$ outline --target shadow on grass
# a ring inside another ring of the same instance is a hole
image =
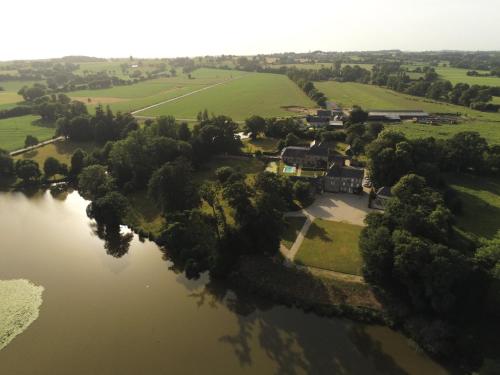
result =
[[[319,226],[314,222],[313,222],[310,227],[305,237],[312,240],[317,239],[319,239],[324,242],[332,242],[332,240],[325,229]]]
[[[492,238],[500,229],[500,208],[490,204],[483,200],[471,194],[464,192],[459,192],[459,195],[463,202],[463,212],[457,218],[457,223],[459,228],[472,233],[476,235],[488,238]]]

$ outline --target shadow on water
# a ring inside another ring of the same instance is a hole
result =
[[[219,304],[223,304],[238,316],[238,332],[221,336],[218,341],[231,346],[242,367],[251,367],[254,363],[252,352],[256,340],[267,355],[277,366],[276,374],[282,375],[289,374],[382,374],[401,375],[408,374],[389,355],[385,354],[379,342],[373,339],[365,330],[365,325],[353,323],[346,320],[322,318],[313,314],[304,315],[299,309],[278,306],[266,299],[259,298],[244,292],[227,288],[224,283],[210,281],[202,291],[189,295],[195,299],[198,306],[208,306],[215,309]],[[346,340],[353,344],[346,346]]]

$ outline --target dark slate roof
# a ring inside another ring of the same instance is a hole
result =
[[[309,153],[313,155],[328,157],[329,155],[329,149],[327,146],[320,143],[321,144],[314,145],[309,149]]]
[[[376,196],[388,197],[392,197],[391,188],[387,186],[382,186],[384,187],[379,188],[376,194],[378,195]]]
[[[309,148],[303,147],[290,146],[285,148],[284,148],[281,155],[283,157],[304,157],[305,155],[309,150]]]
[[[328,177],[333,177],[352,178],[356,178],[360,179],[363,178],[364,174],[364,169],[343,166],[343,167],[335,165],[329,169],[329,170],[327,174]]]
[[[369,116],[383,116],[388,118],[405,117],[428,117],[429,115],[428,113],[421,110],[370,110],[369,112]]]

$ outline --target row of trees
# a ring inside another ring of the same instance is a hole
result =
[[[308,80],[306,76],[308,75],[308,70],[298,70],[294,69],[289,71],[287,75],[293,81],[303,90],[305,94],[317,103],[320,107],[325,107],[327,99],[325,95],[321,92],[317,90],[312,81]]]
[[[500,174],[500,147],[496,145],[489,146],[486,140],[475,132],[461,132],[446,140],[438,140],[431,138],[408,140],[402,133],[385,130],[379,134],[378,138],[365,147],[369,159],[368,166],[372,180],[376,186],[392,186],[403,176],[410,173],[416,173],[426,178],[428,183],[438,187],[441,180],[440,175],[442,171],[462,172],[481,174]]]
[[[363,275],[370,284],[378,288],[390,299],[389,309],[394,320],[402,324],[407,333],[427,351],[439,357],[469,359],[474,358],[475,346],[471,338],[464,334],[459,334],[470,319],[478,318],[483,310],[484,298],[499,267],[500,249],[497,242],[478,245],[463,236],[453,228],[453,216],[446,206],[442,195],[427,184],[425,178],[412,174],[402,176],[392,189],[393,198],[387,203],[384,212],[369,214],[360,238],[360,248],[363,258]]]

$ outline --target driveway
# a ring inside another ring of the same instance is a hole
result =
[[[364,225],[364,220],[367,214],[376,210],[368,209],[368,194],[357,195],[344,193],[325,193],[317,197],[312,205],[298,212],[289,213],[285,216],[305,216],[312,219],[317,218],[334,221],[343,221],[357,225]]]

